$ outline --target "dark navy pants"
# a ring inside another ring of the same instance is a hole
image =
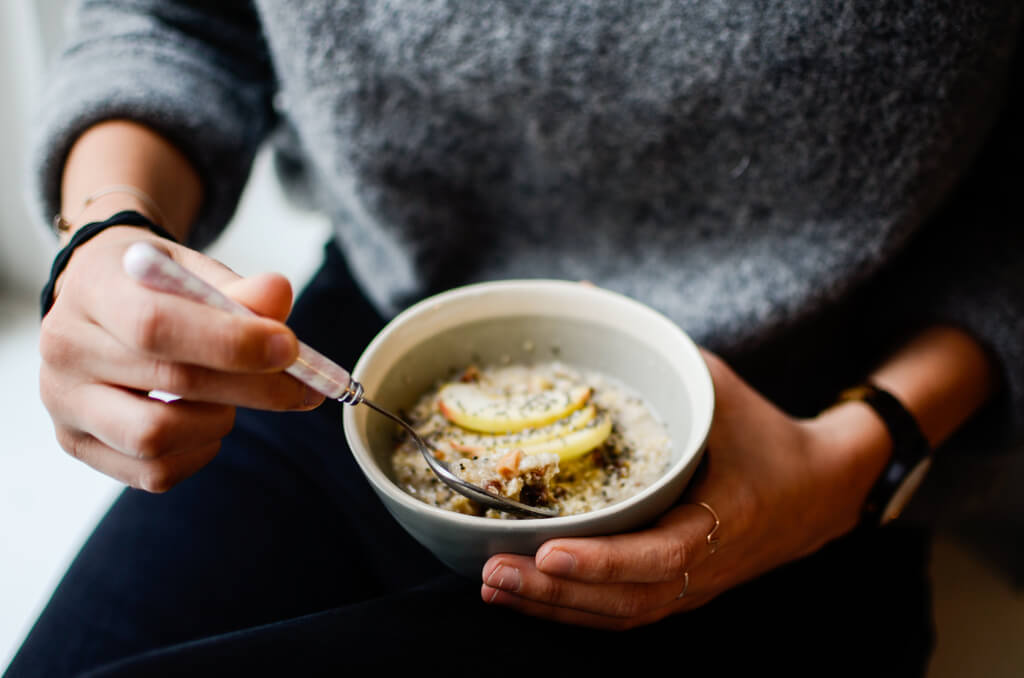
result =
[[[7,677],[210,675],[342,675],[351,669],[419,666],[432,673],[512,675],[595,669],[601,673],[655,670],[667,662],[674,675],[729,675],[740,670],[780,669],[790,675],[923,675],[933,640],[927,568],[928,536],[905,527],[855,535],[724,595],[699,610],[625,633],[598,632],[536,620],[481,603],[479,578],[456,577],[402,531],[369,488],[343,441],[340,404],[328,403],[312,413],[241,412],[218,457],[201,472],[161,496],[128,489],[117,500],[71,566],[7,672]],[[324,265],[298,300],[290,322],[299,337],[349,367],[384,323],[356,288],[336,247],[328,245]]]

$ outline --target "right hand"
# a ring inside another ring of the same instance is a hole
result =
[[[42,322],[40,340],[40,389],[42,400],[54,422],[58,442],[68,453],[107,475],[139,489],[161,493],[197,471],[216,455],[221,440],[233,426],[235,406],[274,410],[310,410],[321,404],[324,398],[282,371],[298,357],[298,341],[285,323],[292,301],[290,283],[275,273],[243,278],[206,256],[132,226],[109,228],[77,248],[58,282],[55,303]],[[242,317],[143,287],[123,272],[121,260],[126,248],[146,239],[178,262],[263,317]],[[152,389],[177,394],[181,399],[169,403],[147,396]]]

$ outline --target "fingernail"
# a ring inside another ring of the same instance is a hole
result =
[[[304,406],[313,406],[322,402],[325,397],[324,395],[314,389],[307,387],[304,392]]]
[[[505,591],[518,592],[521,586],[521,578],[518,568],[500,565],[492,571],[486,582],[490,586]]]
[[[557,549],[551,549],[541,560],[537,566],[546,573],[557,576],[565,576],[570,574],[574,569],[576,565],[575,557],[571,554]]]
[[[294,358],[293,340],[288,334],[282,333],[278,333],[271,336],[267,344],[267,360],[271,367],[284,367],[290,364]]]

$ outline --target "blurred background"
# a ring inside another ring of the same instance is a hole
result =
[[[57,246],[46,230],[44,215],[36,214],[26,186],[26,141],[38,90],[61,39],[65,0],[0,0],[0,88],[6,105],[0,107],[0,275],[0,523],[0,669],[2,673],[73,556],[121,487],[69,457],[55,444],[51,423],[37,396],[38,296]],[[938,645],[929,676],[935,678],[962,676],[1010,677],[1024,675],[1024,591],[1014,587],[1008,577],[950,536],[940,535],[935,542],[933,574]],[[258,158],[252,180],[231,226],[209,252],[243,275],[272,270],[285,274],[297,289],[312,275],[329,228],[319,215],[302,212],[287,204],[265,154]]]

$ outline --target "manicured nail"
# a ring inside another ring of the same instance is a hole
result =
[[[571,554],[558,549],[551,549],[541,560],[538,565],[539,569],[548,574],[559,576],[565,576],[570,574],[574,569],[576,565],[575,557]]]
[[[486,582],[490,586],[505,591],[518,592],[521,586],[521,578],[519,569],[503,565],[499,565],[491,573]]]
[[[294,358],[294,353],[293,342],[290,336],[284,333],[278,333],[271,336],[267,345],[267,360],[271,367],[285,367],[289,365]]]

